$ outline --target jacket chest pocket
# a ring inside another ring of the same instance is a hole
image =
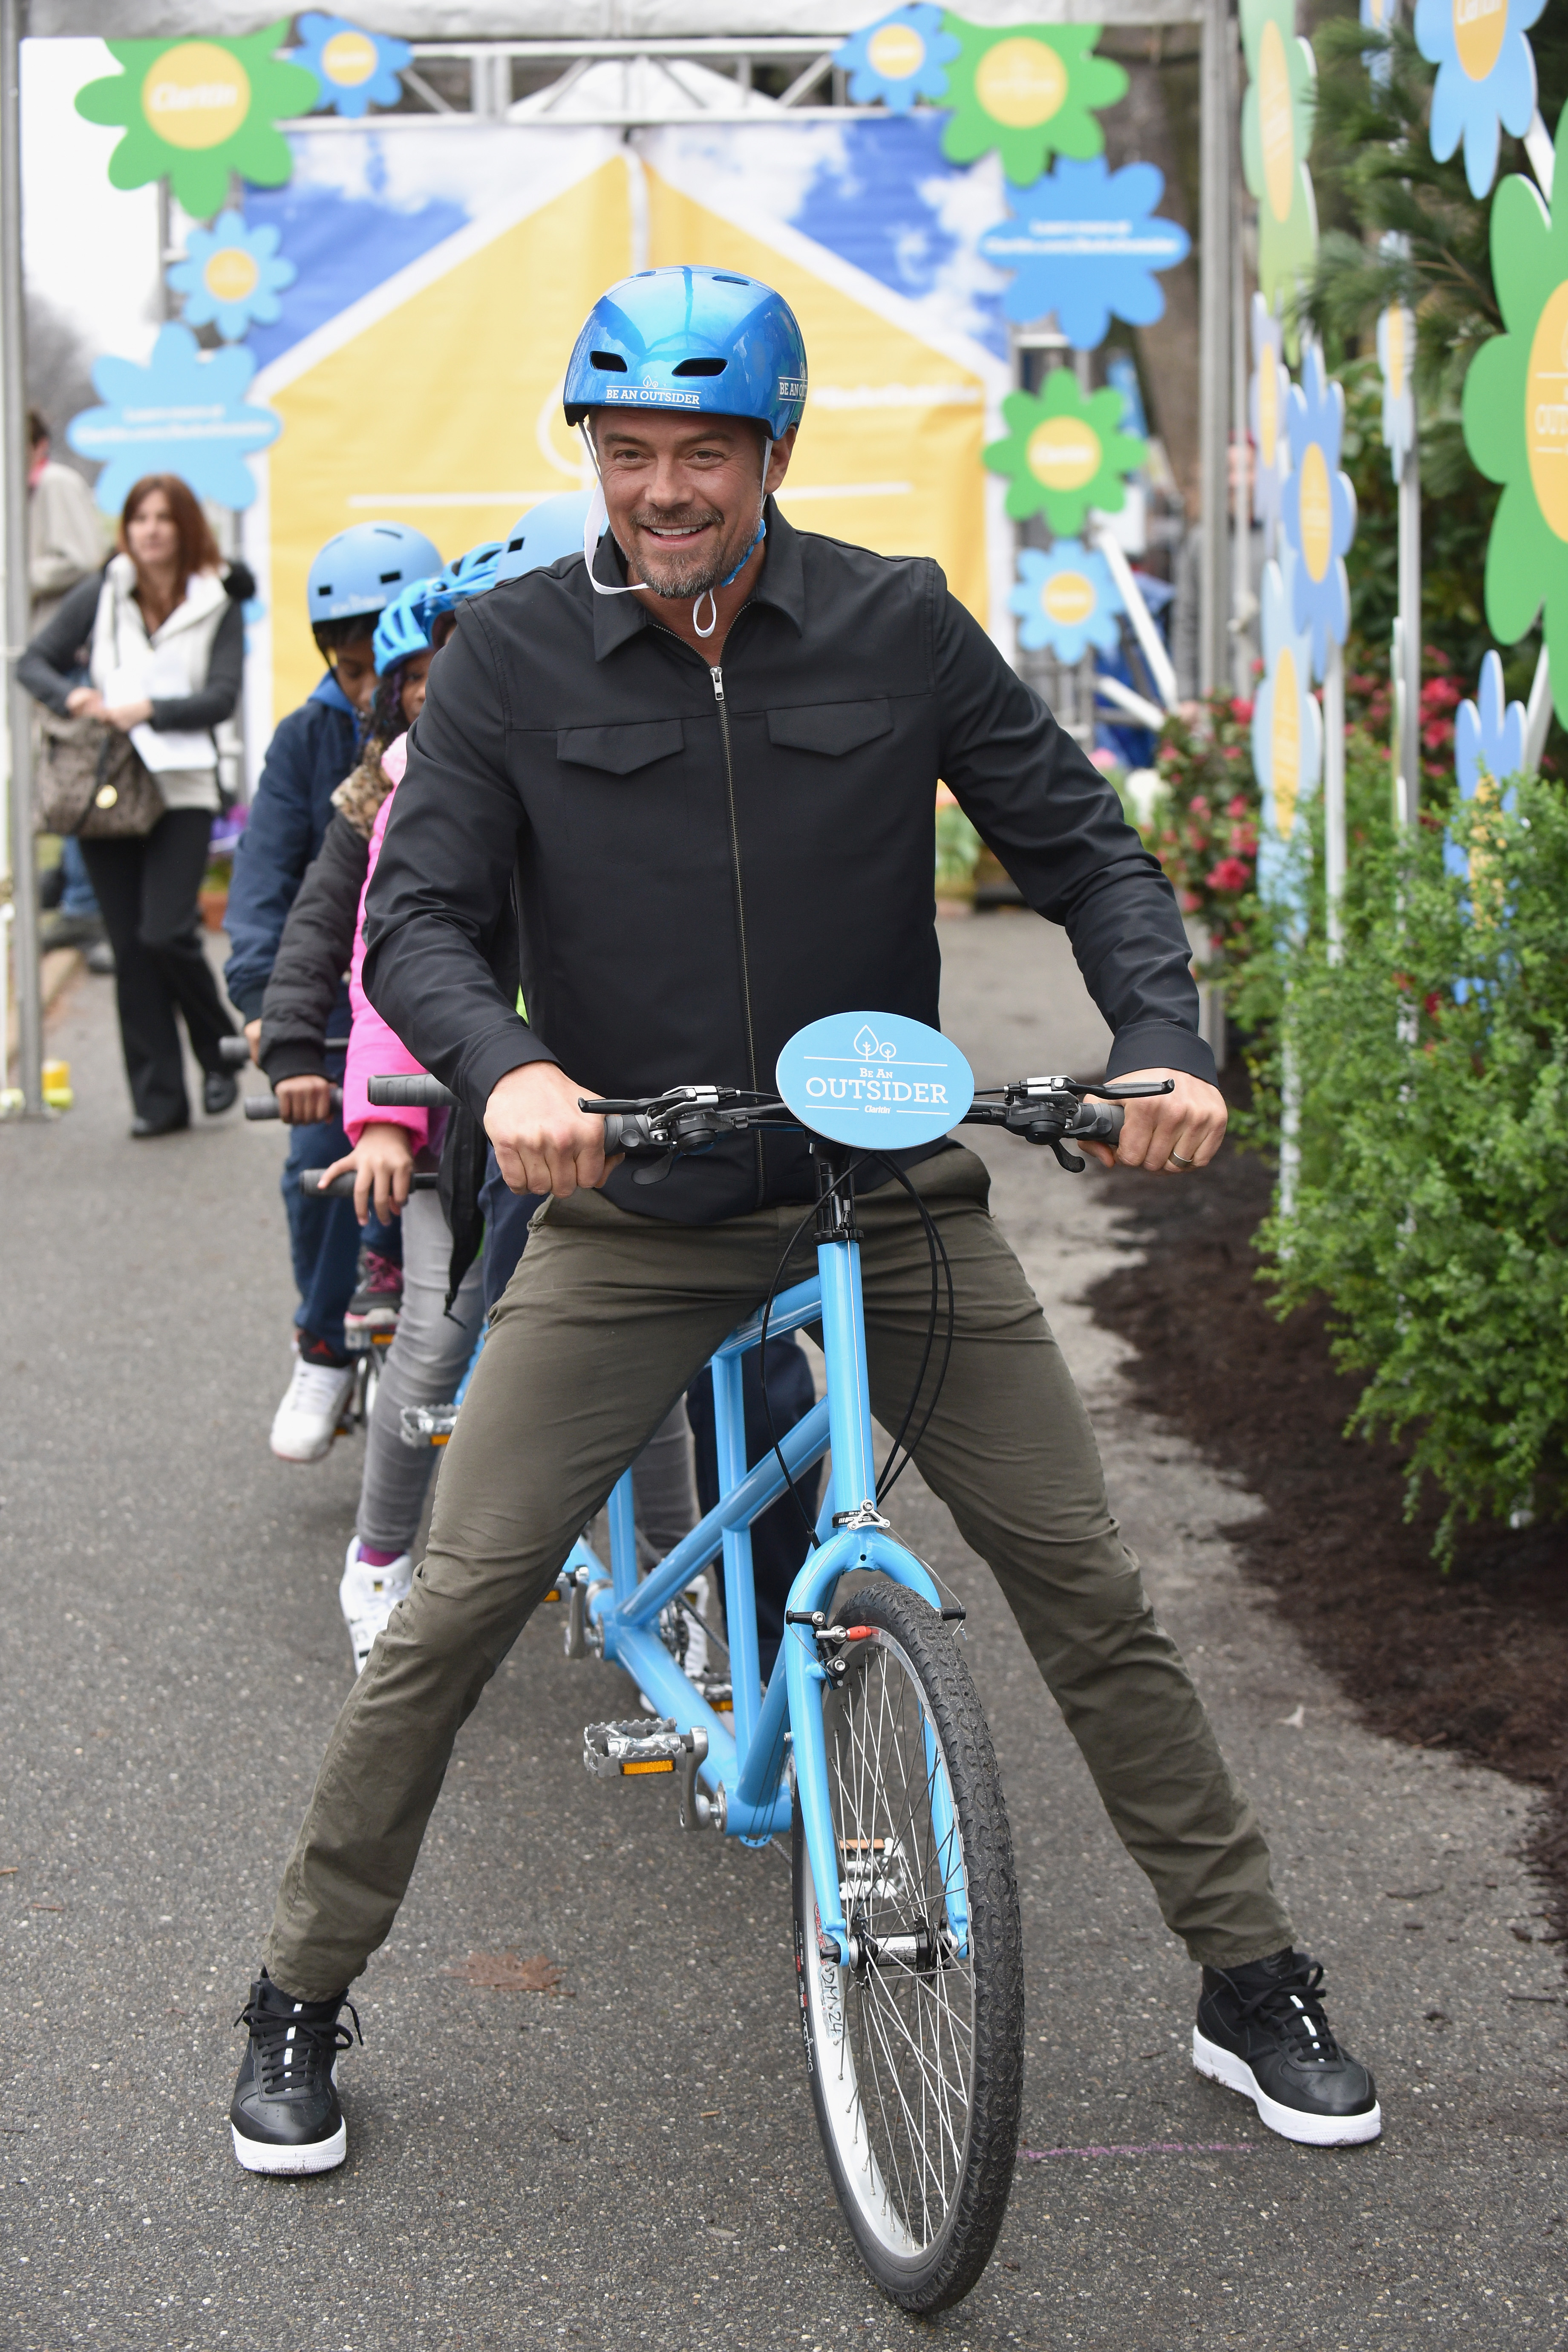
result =
[[[562,763],[588,768],[611,776],[625,777],[682,751],[684,740],[681,720],[670,719],[558,730],[557,757]]]
[[[840,757],[893,731],[890,705],[885,697],[869,699],[767,710],[769,741],[774,746],[831,757]]]

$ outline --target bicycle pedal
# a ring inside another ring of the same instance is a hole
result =
[[[415,1448],[446,1445],[455,1426],[458,1411],[456,1404],[426,1405],[403,1406],[400,1416],[400,1436],[404,1444]]]
[[[733,1714],[733,1694],[731,1681],[725,1679],[700,1677],[696,1685],[709,1706],[721,1715]]]
[[[586,1725],[584,1731],[584,1764],[590,1773],[603,1779],[674,1774],[692,1749],[692,1735],[681,1735],[673,1719],[640,1717],[633,1720]]]

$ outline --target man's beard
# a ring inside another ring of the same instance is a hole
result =
[[[742,561],[755,526],[741,523],[718,548],[693,551],[688,556],[658,557],[659,577],[648,574],[649,541],[639,535],[637,561],[644,586],[666,600],[697,599],[715,589]],[[724,517],[716,509],[681,515],[634,513],[630,524],[641,534],[655,529],[694,529],[711,524],[722,528]]]

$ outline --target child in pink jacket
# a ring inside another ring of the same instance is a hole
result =
[[[383,753],[382,769],[394,783],[373,826],[351,964],[352,1027],[343,1083],[343,1122],[353,1150],[330,1172],[354,1171],[356,1210],[363,1225],[374,1193],[378,1217],[401,1213],[404,1245],[404,1297],[395,1336],[384,1359],[369,1430],[355,1534],[349,1545],[339,1594],[359,1671],[412,1579],[411,1549],[437,1456],[433,1448],[409,1446],[400,1437],[404,1407],[449,1402],[473,1350],[483,1307],[480,1265],[469,1267],[447,1312],[446,1306],[452,1235],[436,1192],[410,1190],[415,1169],[436,1167],[448,1114],[370,1106],[365,1085],[372,1075],[419,1074],[421,1067],[370,1003],[363,986],[364,906],[406,759],[407,737],[400,737]]]

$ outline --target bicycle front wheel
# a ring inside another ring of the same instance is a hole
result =
[[[988,2262],[1005,2213],[1016,2153],[1022,2086],[1024,2010],[1020,1918],[1010,1833],[991,1740],[973,1681],[942,1618],[908,1590],[882,1582],[859,1586],[835,1608],[836,1622],[865,1629],[845,1645],[847,1673],[824,1700],[830,1807],[851,1953],[847,1966],[822,1958],[816,1890],[798,1803],[794,1816],[793,1858],[797,1979],[814,2104],[834,2187],[862,2257],[879,2286],[905,2310],[932,2314],[967,2294]]]

